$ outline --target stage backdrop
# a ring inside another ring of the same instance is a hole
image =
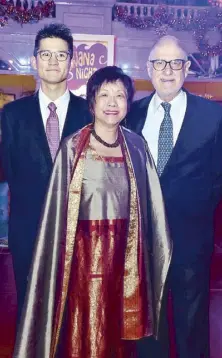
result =
[[[91,75],[98,69],[104,67],[108,65],[114,65],[114,35],[98,35],[78,34],[73,35],[74,42],[74,54],[73,56],[75,65],[73,70],[70,73],[70,77],[68,82],[68,86],[71,91],[76,95],[85,97],[86,91],[86,84]]]

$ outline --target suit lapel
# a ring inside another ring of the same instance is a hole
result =
[[[43,122],[40,108],[38,92],[31,97],[31,101],[30,112],[29,117],[31,120],[34,132],[34,138],[38,141],[38,145],[42,151],[50,167],[52,164],[52,160],[49,147],[48,142],[45,131]]]
[[[150,102],[149,98],[144,105],[141,107],[136,115],[137,116],[138,114],[139,121],[138,119],[137,125],[136,132],[141,135],[142,135],[142,131],[146,120],[147,114],[147,110]]]
[[[74,101],[71,92],[70,94],[70,100],[68,106],[66,117],[62,133],[61,140],[61,141],[70,134],[70,130],[69,129],[71,125],[72,127],[72,123],[74,120],[74,114],[75,109],[73,103],[74,105]]]
[[[153,92],[150,96],[144,98],[140,103],[139,109],[138,107],[135,114],[134,112],[133,116],[135,117],[136,124],[136,128],[132,130],[134,130],[137,133],[141,135],[142,135],[142,131],[146,120],[148,107],[152,98],[154,94]]]
[[[66,137],[74,133],[85,125],[85,118],[83,118],[84,114],[83,106],[82,104],[77,97],[70,92],[70,99],[69,103],[65,122],[62,134],[61,141]],[[81,123],[82,125],[79,124]]]

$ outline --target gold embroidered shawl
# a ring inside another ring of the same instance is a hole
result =
[[[69,278],[69,269],[72,256],[80,199],[82,178],[84,166],[79,164],[79,159],[89,138],[91,126],[87,126],[64,141],[55,163],[44,207],[31,270],[29,277],[28,289],[20,326],[16,339],[13,358],[50,358],[55,356],[65,303]],[[135,221],[135,214],[131,205],[128,240],[129,244],[133,242],[135,224],[139,226],[137,228],[143,235],[143,249],[146,256],[146,266],[147,282],[150,283],[150,263],[152,267],[152,288],[156,337],[158,334],[159,318],[164,287],[172,252],[172,244],[169,237],[162,195],[158,178],[152,158],[142,138],[126,129],[121,129],[124,140],[124,148],[127,165],[131,172],[131,186],[135,184],[134,197],[134,205],[137,196],[138,210],[138,221]],[[60,315],[54,328],[53,321],[56,302],[55,296],[59,250],[65,235],[66,239],[66,249],[64,273],[62,280],[63,284],[61,304],[58,311]],[[69,217],[70,206],[75,207],[76,215]]]

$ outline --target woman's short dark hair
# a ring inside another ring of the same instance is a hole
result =
[[[73,56],[73,38],[71,32],[71,31],[66,25],[58,23],[53,23],[48,25],[47,25],[38,32],[35,39],[34,55],[36,58],[40,45],[40,41],[47,38],[59,38],[67,42],[70,55],[71,59]]]
[[[98,69],[97,71],[93,73],[91,77],[89,79],[87,85],[87,94],[86,96],[89,108],[91,112],[92,113],[93,113],[96,95],[100,89],[103,83],[108,83],[112,82],[121,81],[123,84],[126,90],[127,94],[127,102],[128,112],[131,106],[134,94],[134,88],[132,79],[122,71],[122,69],[116,66],[106,66],[106,67]]]

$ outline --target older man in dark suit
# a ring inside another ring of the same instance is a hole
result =
[[[39,91],[32,96],[20,99],[5,106],[2,113],[2,149],[3,163],[6,179],[9,184],[11,198],[9,224],[9,248],[12,256],[17,293],[18,307],[18,320],[20,317],[25,295],[28,275],[42,208],[55,157],[62,140],[88,123],[90,118],[85,99],[74,96],[67,88],[67,78],[70,70],[73,66],[73,40],[70,30],[62,24],[51,24],[38,32],[35,41],[34,55],[31,59],[32,67],[37,70],[41,85]]]
[[[209,331],[208,327],[209,285],[209,277],[211,256],[213,247],[213,219],[215,208],[222,195],[222,109],[218,104],[186,92],[182,87],[190,66],[186,53],[177,39],[171,36],[165,36],[158,41],[151,50],[148,62],[148,73],[156,91],[150,96],[135,102],[127,119],[127,126],[141,135],[146,139],[154,159],[158,171],[165,202],[174,249],[168,281],[168,287],[171,291],[172,296],[174,320],[176,335],[176,350],[179,358],[209,358]],[[168,357],[167,340],[167,328],[162,333],[161,343],[163,348],[160,357]]]

